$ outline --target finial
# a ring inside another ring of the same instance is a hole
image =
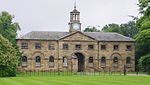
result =
[[[74,3],[74,9],[76,9],[76,0]]]

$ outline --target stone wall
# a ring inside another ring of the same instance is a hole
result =
[[[130,65],[132,66],[128,68],[127,67],[127,71],[134,71],[135,67],[135,50],[134,43],[132,42],[106,42],[88,41],[76,41],[60,40],[59,42],[57,41],[39,40],[18,40],[17,43],[21,48],[21,42],[27,42],[28,44],[28,49],[19,49],[23,52],[23,56],[27,56],[28,58],[28,63],[27,67],[19,67],[22,71],[25,70],[29,70],[36,71],[40,70],[41,71],[47,70],[58,71],[71,71],[72,67],[71,66],[71,60],[72,56],[75,53],[79,52],[83,54],[85,58],[85,71],[123,71],[124,65],[126,65],[126,57],[131,57],[132,61]],[[40,56],[41,58],[41,65],[40,67],[36,67],[35,64],[35,56]],[[48,60],[50,56],[53,56],[54,58],[54,67],[49,67],[49,63]],[[119,60],[118,66],[116,68],[113,64],[113,60],[114,56],[118,56]],[[65,66],[64,68],[62,59],[64,56],[67,57],[68,61],[68,64],[66,68]],[[42,48],[39,50],[35,49],[35,44],[36,42],[40,42],[42,44]],[[102,63],[101,62],[101,57],[104,57],[102,56],[106,57],[106,66],[103,67]],[[92,65],[94,67],[91,67],[88,61],[89,57],[93,57],[94,59],[94,61]],[[49,43],[53,43],[55,48],[53,49],[55,50],[50,50],[48,49],[48,45]],[[66,43],[69,45],[69,49],[68,50],[64,50],[62,46],[64,44],[62,43]],[[118,51],[114,51],[113,48],[114,43],[119,45],[119,49]],[[81,44],[82,48],[81,50],[76,50],[75,47],[76,44]],[[127,51],[126,49],[126,45],[130,45],[132,46],[132,50],[131,51]],[[88,47],[88,45],[94,45],[94,49],[93,50],[89,50]],[[104,44],[106,45],[106,49],[105,50],[101,50],[101,45]],[[59,68],[58,67],[59,64]],[[59,63],[58,62],[59,60]]]

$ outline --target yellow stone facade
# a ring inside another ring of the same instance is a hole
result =
[[[22,71],[28,70],[29,71],[69,71],[76,72],[80,70],[78,69],[83,69],[79,71],[83,71],[89,72],[98,71],[122,71],[124,70],[124,66],[126,66],[127,71],[134,71],[135,69],[135,49],[134,42],[122,41],[98,41],[88,36],[87,36],[80,32],[77,32],[58,40],[50,40],[22,39],[17,39],[17,43],[20,48],[21,52],[23,52],[23,55],[21,56],[25,56],[27,57],[27,61],[26,66],[21,66],[18,68]],[[81,66],[80,67],[78,62],[82,62],[73,56],[79,56],[74,54],[77,54],[75,53],[82,54],[83,60],[82,58],[83,65]],[[37,67],[35,64],[36,62],[35,56],[40,56],[41,58],[40,66]],[[54,57],[54,62],[52,66],[50,66],[49,59],[50,55]],[[21,47],[22,43],[28,43],[28,48],[26,49],[22,49]],[[41,49],[35,49],[35,43],[41,43]],[[48,46],[50,43],[54,45],[54,49],[53,50],[49,50]],[[102,56],[106,58],[106,63],[102,63],[101,60]],[[113,47],[114,45],[118,45],[118,47],[119,47],[117,51],[114,51]],[[65,66],[63,62],[63,57],[65,57],[67,58],[67,62]],[[116,57],[119,59],[118,60],[117,64],[114,64],[114,57]],[[63,44],[68,44],[68,49],[63,49]],[[76,49],[75,45],[76,45],[79,44],[81,45],[81,49]],[[101,49],[101,45],[105,45],[107,49],[103,50]],[[127,57],[128,57],[132,58],[129,60],[132,62],[128,63],[126,62]],[[89,57],[93,57],[93,61],[90,61],[93,63],[89,63]],[[93,49],[88,49],[88,45],[93,45]],[[130,50],[127,50],[127,45],[129,45],[131,46]]]

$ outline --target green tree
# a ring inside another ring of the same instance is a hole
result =
[[[17,31],[20,30],[19,24],[15,22],[12,22],[12,19],[15,17],[11,15],[7,12],[3,12],[1,13],[0,14],[0,34],[4,37],[8,39],[13,45],[16,45],[16,41]]]
[[[10,51],[11,52],[13,52],[12,55],[8,56],[9,53],[9,46],[4,45],[3,47],[2,45],[3,49],[0,49],[1,53],[0,57],[0,61],[5,61],[5,58],[9,58],[8,59],[11,57],[14,59],[17,59],[17,60],[11,60],[13,61],[9,63],[11,63],[15,62],[18,63],[18,62],[16,62],[20,56],[21,56],[21,54],[17,45],[16,42],[17,31],[20,30],[19,24],[15,22],[13,22],[13,20],[14,16],[11,15],[7,12],[1,12],[0,15],[0,35],[7,39],[11,44],[10,49],[12,45],[12,51]],[[3,67],[3,71],[5,68],[5,71],[8,77],[9,75],[11,76],[16,73],[17,66],[13,64],[11,64],[13,65],[9,64],[10,66],[7,65],[7,63],[2,63],[4,64],[0,66],[5,67],[4,69]],[[2,38],[0,42],[1,42],[3,46],[4,43],[3,42],[3,39],[5,43],[5,39],[4,39],[1,37]],[[5,56],[5,57],[4,59],[3,57]],[[13,58],[13,57],[17,57],[15,58]],[[12,74],[12,75],[10,74],[11,72]],[[6,76],[5,74],[4,76]],[[14,49],[16,50],[13,50]]]
[[[120,27],[120,34],[124,35],[125,36],[133,38],[137,35],[139,31],[137,27],[136,28],[136,24],[135,21],[130,21],[124,24],[121,24]]]
[[[150,53],[146,55],[141,57],[139,62],[141,67],[144,71],[147,71],[150,76]]]
[[[85,28],[84,32],[99,32],[101,31],[97,29],[97,28],[93,26],[89,26]]]
[[[0,77],[15,76],[16,74],[16,67],[17,69],[19,57],[17,57],[16,49],[15,49],[9,41],[9,40],[5,38],[0,34]]]
[[[106,25],[102,28],[102,31],[107,32],[115,32],[121,34],[125,36],[134,38],[135,34],[136,36],[138,32],[138,27],[137,29],[136,25],[134,21],[129,21],[128,23],[120,24],[122,25],[114,24],[115,23]]]
[[[105,25],[102,29],[103,32],[114,32],[121,33],[120,30],[120,26],[117,24],[112,23],[112,24]]]
[[[143,56],[147,56],[150,52],[150,43],[149,45],[150,41],[150,0],[139,0],[139,4],[140,10],[141,11],[143,12],[139,12],[143,15],[136,21],[136,26],[138,27],[140,31],[138,35],[136,37],[136,43],[137,41],[136,46],[137,50],[136,51],[137,55],[136,53],[137,58],[140,58],[141,62],[143,60]],[[146,63],[146,65],[150,65],[150,61],[149,63]],[[143,68],[145,69],[143,70],[149,70],[147,69]]]

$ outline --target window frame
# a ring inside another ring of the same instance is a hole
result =
[[[48,49],[51,50],[55,50],[55,45],[51,43],[48,44]]]
[[[68,61],[67,57],[63,57],[62,63],[63,61],[63,67],[67,67],[68,65]]]
[[[49,57],[49,62],[54,62],[54,57],[52,56]]]
[[[101,63],[106,63],[106,57],[102,56],[104,57],[101,57]]]
[[[88,50],[94,50],[94,45],[90,44],[89,46],[88,44]],[[92,48],[91,49],[91,47],[92,47]]]
[[[42,48],[42,44],[40,43],[35,43],[35,49],[41,49]]]
[[[116,44],[114,45],[113,46],[113,50],[115,51],[119,51],[119,46],[120,45]]]
[[[35,59],[35,66],[37,67],[41,67],[41,57],[40,56],[36,56]],[[37,59],[38,58],[40,59]]]
[[[116,64],[118,64],[119,60],[118,57],[115,56],[113,59],[113,63]]]
[[[94,59],[91,55],[88,60],[88,63],[93,63],[94,61]]]
[[[76,44],[75,47],[76,50],[81,50],[82,48],[81,44]]]
[[[28,60],[27,56],[22,56],[21,59],[21,66],[23,67],[27,67]]]
[[[49,58],[49,67],[54,67],[54,58],[55,57],[51,56]]]
[[[132,45],[126,45],[126,51],[132,51]]]
[[[26,42],[22,42],[21,45],[21,49],[28,49],[28,43]]]
[[[63,43],[63,50],[68,50],[69,49],[69,45],[67,43]]]
[[[106,45],[102,44],[101,46],[101,50],[106,50]]]
[[[126,57],[126,64],[131,64],[131,57]]]

